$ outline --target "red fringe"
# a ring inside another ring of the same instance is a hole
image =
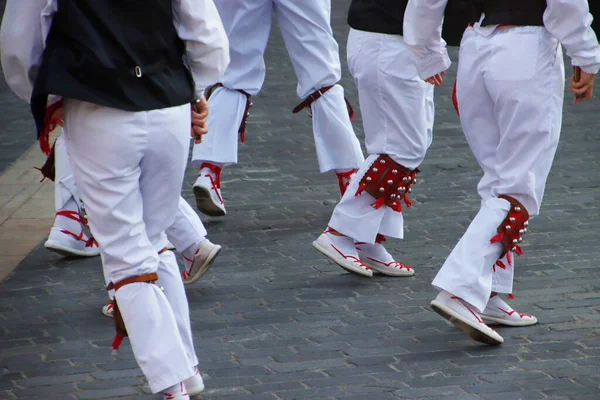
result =
[[[113,340],[112,346],[113,350],[118,350],[124,339],[124,337],[117,335],[116,335]]]
[[[508,251],[506,253],[506,258],[509,265],[509,266],[512,265],[512,258],[511,253],[512,252]]]
[[[45,155],[49,155],[51,150],[50,142],[50,133],[55,129],[57,125],[61,122],[59,118],[52,118],[55,111],[63,106],[63,100],[61,99],[47,108],[45,115],[44,123],[44,127],[40,134],[39,141],[40,149]]]
[[[385,236],[381,234],[377,234],[375,242],[377,243],[381,243],[386,242],[386,238]]]
[[[247,132],[243,131],[241,132],[240,133],[240,137],[241,143],[244,143],[245,141],[245,133]]]
[[[504,235],[503,233],[498,233],[500,234],[497,234],[493,237],[490,239],[490,243],[496,243],[501,241]]]
[[[515,297],[512,293],[508,295],[508,300],[513,300]]]
[[[496,261],[496,265],[502,269],[507,269],[507,267],[500,259]]]
[[[521,256],[523,253],[521,248],[519,247],[521,246],[516,245],[515,247],[515,251],[517,255],[517,256]]]
[[[363,184],[361,184],[358,188],[355,194],[355,196],[359,196],[365,189],[365,185]]]
[[[345,98],[346,105],[348,110],[350,120],[353,121],[354,121],[355,115],[354,111],[351,105],[347,99]]]
[[[404,201],[407,207],[410,208],[412,206],[412,202],[409,198],[408,195],[404,195]]]
[[[396,212],[400,212],[404,211],[402,209],[401,202],[399,201],[394,201],[390,204],[390,208],[394,211]]]
[[[456,85],[457,87],[457,82],[455,81],[453,86],[452,97],[452,103],[457,114],[460,117],[457,98],[457,92]]]
[[[385,198],[383,197],[378,198],[375,202],[371,203],[371,206],[376,209],[380,209],[385,203]]]

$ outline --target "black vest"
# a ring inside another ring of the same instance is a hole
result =
[[[47,96],[53,94],[128,111],[144,111],[172,107],[191,102],[194,95],[193,82],[190,74],[183,61],[185,46],[173,26],[172,0],[58,0],[58,8],[48,35],[42,61],[34,86],[31,102],[31,107],[39,132],[43,126]]]
[[[348,17],[348,23],[353,29],[370,32],[403,35],[403,23],[404,15],[408,0],[352,0],[349,10]]]
[[[546,0],[472,0],[476,11],[475,18],[472,22],[477,22],[482,14],[480,13],[485,13],[485,18],[482,23],[482,26],[501,24],[520,26],[543,26],[543,15],[547,7]]]
[[[370,32],[403,35],[403,26],[404,14],[407,6],[408,0],[352,0],[348,15],[348,24],[354,29]],[[442,35],[449,45],[458,46],[463,33],[471,19],[469,12],[473,12],[470,3],[466,0],[449,0],[446,9],[446,15]]]

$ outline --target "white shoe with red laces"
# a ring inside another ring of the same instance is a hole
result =
[[[372,277],[373,273],[371,269],[360,261],[357,251],[355,248],[353,239],[346,236],[338,236],[333,234],[329,228],[324,233],[319,236],[312,244],[317,250],[329,258],[344,269],[355,274],[366,277]]]
[[[503,325],[514,326],[526,326],[535,325],[538,321],[536,317],[529,314],[520,313],[510,307],[499,295],[495,294],[490,299],[483,313],[481,314],[481,318],[487,321]]]
[[[371,269],[384,275],[398,277],[404,277],[413,276],[415,272],[413,269],[406,265],[395,261],[389,252],[385,249],[383,245],[379,243],[371,244],[360,242],[356,242],[355,245],[361,262],[371,268]]]
[[[189,396],[193,396],[202,392],[205,388],[204,384],[203,379],[197,367],[194,367],[195,376],[194,375],[186,380],[184,382],[187,392]]]
[[[193,258],[182,257],[184,258],[185,271],[181,273],[184,284],[190,284],[195,282],[203,276],[208,270],[221,250],[221,245],[214,244],[207,239],[204,239],[200,244]]]
[[[495,331],[486,325],[477,311],[461,299],[445,291],[441,291],[438,295],[431,303],[432,309],[459,328],[465,332],[473,339],[479,342],[491,345],[501,345],[505,340]]]
[[[54,225],[51,229],[48,239],[44,244],[44,247],[51,251],[58,253],[66,257],[89,257],[98,256],[100,252],[98,244],[93,237],[88,237],[83,229],[86,225],[85,221],[77,211],[62,210],[56,213],[56,220]],[[65,219],[60,220],[61,217]]]
[[[178,384],[162,392],[161,392],[163,396],[163,400],[189,400],[190,396],[184,383],[182,382]]]
[[[102,307],[102,313],[106,316],[110,318],[113,318],[114,316],[114,300],[113,300]]]
[[[220,177],[221,167],[219,167],[209,163],[203,163],[196,181],[193,186],[193,192],[196,200],[197,208],[203,213],[210,216],[222,216],[226,215],[226,212],[223,199],[221,195],[221,190]]]

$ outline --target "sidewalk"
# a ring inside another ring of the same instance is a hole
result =
[[[429,283],[479,207],[476,185],[481,173],[465,141],[449,98],[456,68],[447,73],[444,84],[436,93],[435,139],[411,197],[415,205],[406,212],[406,240],[389,240],[389,251],[416,270],[415,277],[360,279],[327,262],[310,244],[325,227],[339,193],[334,175],[318,173],[309,115],[290,113],[296,103],[294,74],[276,26],[267,51],[267,80],[262,95],[254,99],[245,144],[240,144],[240,165],[226,168],[221,179],[228,215],[223,218],[203,218],[212,241],[224,247],[211,272],[187,290],[197,351],[207,388],[201,399],[224,400],[342,399],[347,400],[425,399],[435,400],[600,399],[600,249],[597,245],[600,222],[600,98],[577,107],[565,105],[563,137],[548,184],[541,216],[533,220],[517,263],[514,308],[538,316],[539,325],[525,328],[497,328],[506,341],[501,347],[478,346],[430,310],[429,303],[436,293]],[[41,163],[36,158],[19,160],[16,170],[0,177],[2,208],[2,257],[16,264],[28,248],[37,246],[0,285],[0,399],[113,399],[160,400],[160,396],[150,394],[126,339],[116,355],[111,354],[113,323],[99,312],[106,299],[99,259],[64,259],[39,247],[52,219],[52,184],[41,184],[33,166]],[[334,5],[333,25],[343,53],[346,33],[345,16],[348,0],[338,1]],[[190,202],[196,171],[188,169],[182,195]],[[343,83],[350,101],[358,112],[356,91],[346,72]],[[358,133],[363,131],[359,117],[354,125]],[[6,195],[4,187],[10,187],[14,194]]]

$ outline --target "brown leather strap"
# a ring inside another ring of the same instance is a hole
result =
[[[240,139],[243,144],[245,142],[246,122],[249,115],[249,111],[252,104],[250,100],[251,96],[248,92],[240,89],[233,89],[242,94],[246,97],[246,104],[244,112],[240,126],[238,132],[240,135]],[[220,87],[224,87],[224,85],[219,82],[209,88],[206,92],[206,99],[208,100],[215,90]]]
[[[116,283],[111,282],[107,287],[107,290],[114,290],[116,291],[123,286],[134,283],[143,282],[149,283],[153,283],[157,281],[158,277],[157,273],[150,273],[142,275],[136,276],[128,278],[122,280]]]
[[[168,248],[165,247],[161,249],[158,253],[159,255],[169,250],[168,249]]]
[[[323,87],[314,92],[310,95],[293,109],[293,113],[297,113],[306,108],[309,108],[313,102],[317,100],[325,93],[335,86],[336,85],[331,85],[329,86]]]

